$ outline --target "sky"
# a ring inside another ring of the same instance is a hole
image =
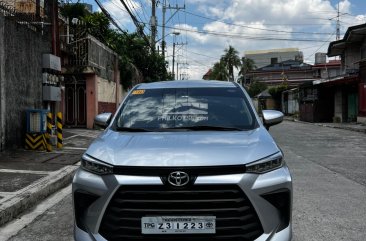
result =
[[[216,0],[165,0],[168,6],[186,7],[178,11],[171,9],[167,9],[166,16],[166,40],[167,46],[166,59],[169,63],[170,71],[172,67],[172,50],[173,42],[177,43],[176,60],[180,66],[178,76],[188,79],[200,79],[220,58],[224,54],[224,50],[231,45],[238,51],[240,57],[244,56],[246,51],[257,50],[264,50],[280,48],[298,48],[304,54],[304,62],[313,64],[316,52],[327,52],[329,43],[336,40],[337,9],[339,5],[340,35],[341,39],[349,26],[366,23],[366,0],[360,0]],[[119,0],[100,0],[104,6],[121,28],[133,33],[136,28],[127,12]],[[146,24],[144,31],[149,36],[150,30],[149,25],[151,13],[151,0],[124,0],[139,21]],[[162,31],[162,7],[164,0],[158,0],[156,11],[158,25],[157,46],[161,45]],[[101,11],[93,0],[83,0],[83,2],[93,4],[93,11]],[[179,35],[171,34],[178,31]]]

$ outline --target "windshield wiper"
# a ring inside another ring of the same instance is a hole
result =
[[[153,130],[141,128],[137,128],[125,127],[117,127],[116,130],[119,131],[134,132],[152,132]]]
[[[231,127],[217,126],[205,125],[202,125],[198,126],[185,126],[179,127],[165,128],[169,130],[170,129],[174,130],[175,129],[179,130],[180,129],[195,130],[199,131],[200,130],[208,130],[225,131],[241,131],[246,130],[236,127]]]

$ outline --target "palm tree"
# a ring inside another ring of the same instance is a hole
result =
[[[224,64],[220,59],[220,62],[216,62],[213,67],[212,70],[211,74],[210,74],[209,78],[213,80],[228,80],[229,76],[228,72],[225,66],[225,62]]]
[[[244,57],[242,57],[241,60],[241,65],[239,73],[239,78],[242,83],[246,84],[246,77],[247,73],[255,69],[256,67],[254,61],[252,59]]]
[[[226,64],[225,65],[228,71],[229,75],[230,81],[234,81],[234,67],[238,69],[238,66],[239,68],[241,64],[240,59],[238,55],[238,51],[234,48],[232,46],[228,46],[230,47],[224,50],[225,54],[223,56],[222,54],[221,61]]]

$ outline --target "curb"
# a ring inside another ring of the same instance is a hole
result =
[[[79,166],[77,165],[74,166],[66,166],[63,168],[54,172],[52,172],[45,177],[34,183],[22,189],[17,191],[17,194],[4,201],[0,207],[0,226],[10,221],[15,218],[21,213],[38,203],[39,201],[44,199],[64,187],[65,187],[71,183],[74,174]]]
[[[320,126],[325,127],[337,129],[339,129],[351,131],[362,133],[365,133],[366,135],[366,128],[364,129],[355,128],[344,126],[336,126],[327,124],[317,123],[307,122],[294,119],[284,119],[284,120],[292,122],[296,122],[304,124]]]

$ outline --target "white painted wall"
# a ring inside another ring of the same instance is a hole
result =
[[[116,89],[117,87],[115,82],[111,81],[98,77],[98,101],[101,102],[115,103],[116,101]]]

